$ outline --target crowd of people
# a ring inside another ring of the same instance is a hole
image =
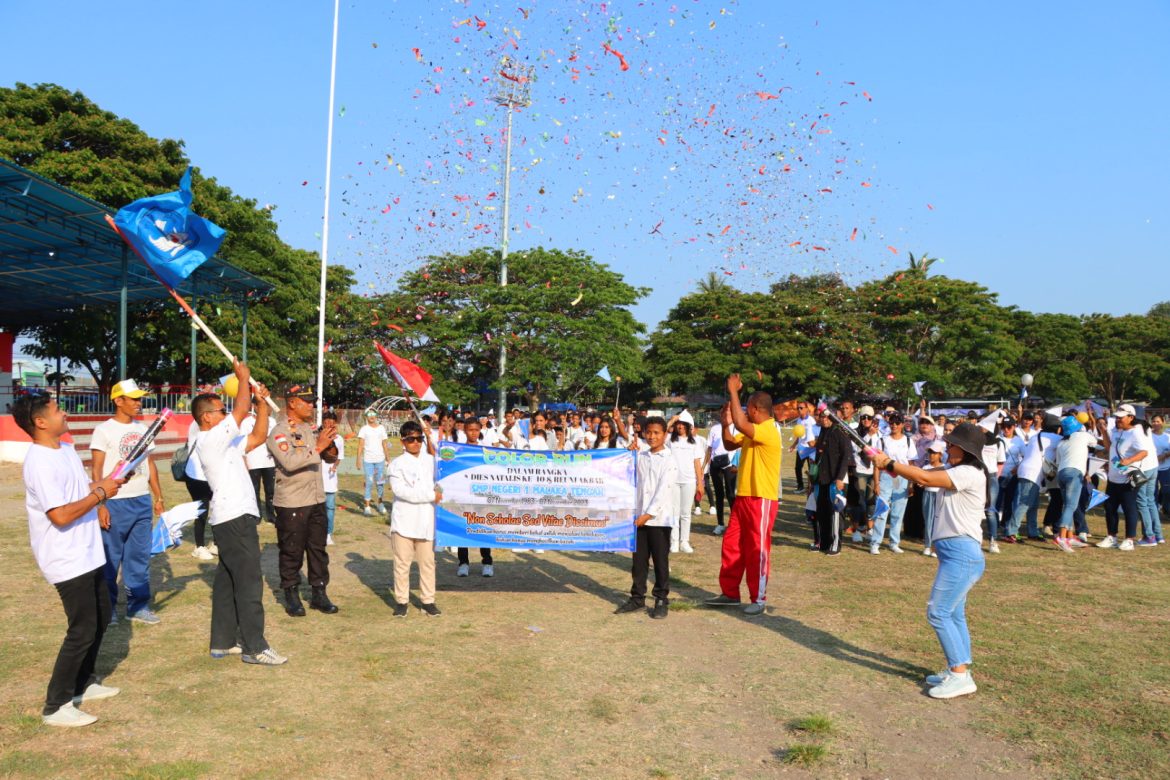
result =
[[[946,699],[975,692],[964,604],[984,570],[983,543],[993,555],[1005,545],[1044,541],[1069,554],[1091,545],[1086,511],[1103,502],[1107,534],[1095,546],[1126,551],[1164,544],[1160,513],[1170,511],[1170,435],[1160,414],[1146,422],[1129,403],[1109,412],[1091,402],[1063,409],[971,411],[960,419],[928,415],[925,401],[912,413],[843,400],[832,405],[801,400],[776,404],[760,390],[741,400],[742,381],[734,374],[727,381],[728,401],[703,436],[688,410],[672,416],[593,412],[508,412],[499,427],[492,419],[445,411],[400,425],[401,455],[390,459],[389,433],[373,410],[358,433],[356,461],[364,476],[364,514],[390,514],[396,618],[408,615],[410,567],[419,566],[422,611],[433,618],[442,614],[435,602],[435,508],[442,500],[433,458],[444,442],[549,452],[624,448],[637,453],[631,590],[618,615],[645,610],[650,566],[656,571],[649,617],[662,620],[669,612],[669,555],[693,553],[691,520],[707,496],[721,543],[719,593],[704,603],[712,607],[738,607],[748,616],[764,614],[771,569],[772,531],[783,490],[781,462],[787,422],[795,487],[804,493],[813,549],[837,557],[846,537],[869,554],[902,553],[901,538],[911,524],[939,566],[926,613],[944,651],[948,667],[927,679],[929,696]],[[185,461],[171,467],[203,507],[195,529],[197,559],[219,559],[212,594],[210,656],[272,666],[288,662],[265,639],[263,597],[257,525],[264,519],[276,524],[281,587],[288,616],[302,617],[301,570],[307,566],[312,608],[326,615],[339,612],[327,593],[339,463],[345,458],[345,442],[331,413],[314,428],[317,398],[309,386],[291,384],[283,391],[284,409],[270,425],[265,387],[249,385],[250,371],[237,363],[233,406],[213,392],[197,395]],[[165,508],[154,462],[122,477],[114,469],[144,434],[139,387],[130,379],[113,387],[114,417],[94,430],[91,475],[68,442],[66,416],[49,396],[23,396],[13,408],[16,421],[34,441],[24,468],[32,550],[45,578],[58,589],[69,624],[50,682],[42,717],[48,725],[77,726],[95,722],[76,705],[118,694],[95,677],[94,668],[104,630],[118,623],[119,578],[126,591],[126,619],[150,625],[161,622],[150,606],[149,565],[153,516]],[[491,548],[480,549],[483,577],[495,575]],[[459,548],[457,576],[469,576],[469,550]]]

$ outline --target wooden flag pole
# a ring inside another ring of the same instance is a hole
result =
[[[146,263],[162,284],[190,317],[192,321],[227,358],[233,366],[238,362],[236,358],[199,316],[186,300],[181,296],[156,273],[149,263]],[[104,217],[111,227],[135,252],[145,262],[137,248],[126,237],[115,223],[113,218],[108,214]],[[272,411],[279,412],[279,408],[269,396],[266,400]],[[250,385],[258,388],[259,384],[254,378],[250,378]]]

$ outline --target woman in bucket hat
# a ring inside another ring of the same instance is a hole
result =
[[[940,488],[931,542],[939,564],[927,608],[927,618],[937,634],[947,662],[947,669],[926,678],[931,698],[946,699],[974,693],[977,689],[971,674],[971,642],[965,616],[967,594],[983,574],[985,562],[982,550],[982,520],[990,499],[986,469],[981,458],[986,438],[984,431],[972,423],[962,423],[943,438],[947,445],[947,468],[927,471],[904,463],[897,463],[882,452],[874,456],[874,467],[890,470],[923,486]]]

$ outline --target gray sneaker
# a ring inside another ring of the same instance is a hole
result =
[[[720,594],[712,598],[707,599],[703,602],[705,606],[717,607],[730,606],[737,606],[741,604],[740,599],[727,597],[726,595]]]
[[[940,699],[948,699],[971,694],[978,690],[970,671],[962,673],[952,673],[938,685],[929,689],[928,694],[931,698]]]
[[[142,623],[148,625],[155,625],[160,623],[161,619],[148,607],[144,607],[127,617],[133,622]]]
[[[742,611],[745,615],[752,616],[756,616],[764,613],[765,609],[765,605],[761,603],[752,603],[744,607]]]
[[[287,663],[288,659],[280,655],[270,647],[260,653],[254,654],[242,654],[241,659],[244,663],[260,665],[281,665]]]

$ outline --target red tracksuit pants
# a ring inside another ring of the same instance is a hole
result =
[[[730,521],[722,539],[722,558],[719,580],[722,593],[729,598],[739,599],[741,595],[741,582],[746,576],[750,602],[765,604],[767,586],[770,573],[771,536],[777,509],[777,501],[751,496],[737,496],[731,511]]]

